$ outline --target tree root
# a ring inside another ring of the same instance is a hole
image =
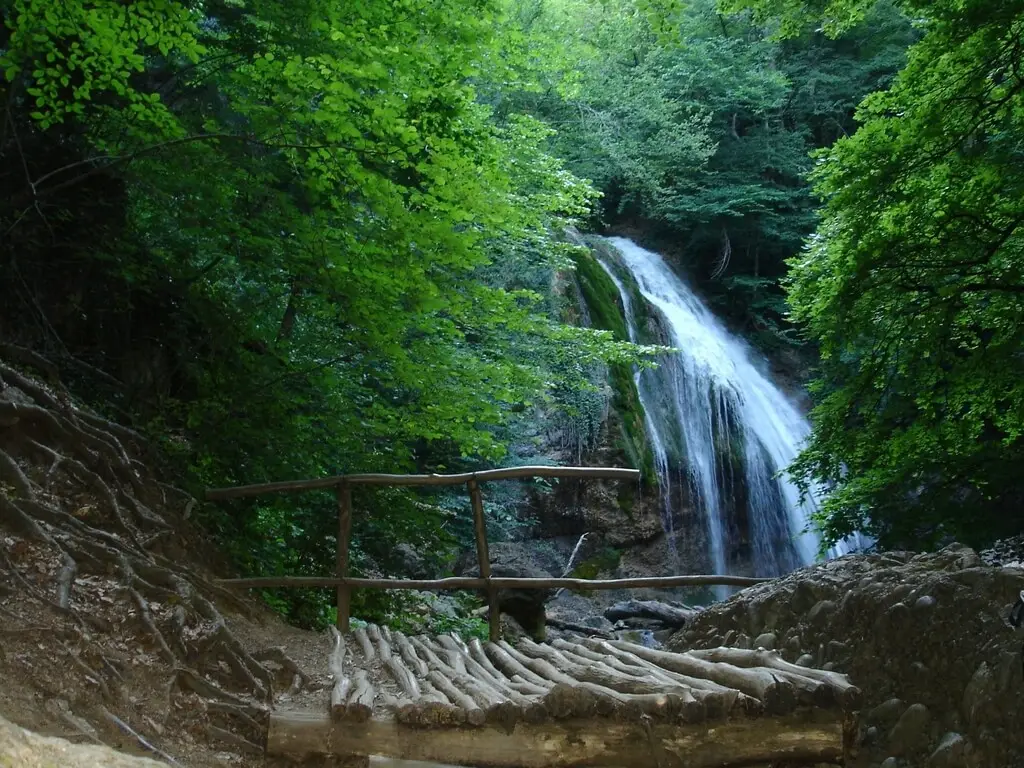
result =
[[[166,753],[153,745],[147,740],[133,729],[126,723],[104,707],[100,707],[101,712],[105,718],[120,730],[136,740],[137,743],[144,749],[151,752],[172,765],[177,766],[181,766],[182,764]]]
[[[20,593],[48,608],[69,625],[65,628],[24,628],[57,637],[72,667],[94,684],[107,707],[121,704],[127,666],[94,644],[86,657],[81,649],[92,632],[108,633],[114,629],[100,614],[75,608],[83,574],[119,575],[119,596],[133,609],[140,633],[173,672],[168,688],[168,714],[178,691],[199,695],[218,724],[208,726],[209,738],[228,743],[241,752],[261,754],[275,688],[297,691],[310,685],[310,679],[281,648],[269,648],[251,655],[230,630],[215,601],[251,617],[257,612],[247,600],[182,564],[149,550],[175,530],[168,520],[184,520],[196,501],[187,493],[157,480],[142,459],[151,446],[140,434],[76,405],[55,376],[60,369],[34,352],[0,343],[0,358],[42,371],[50,380],[45,384],[0,360],[0,526],[40,545],[58,559],[51,592],[34,585],[0,547],[1,590]],[[168,763],[177,764],[105,707],[103,717]]]

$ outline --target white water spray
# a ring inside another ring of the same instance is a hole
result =
[[[691,503],[696,504],[704,521],[711,565],[717,573],[728,573],[737,539],[745,533],[751,562],[757,575],[777,575],[814,561],[820,539],[805,528],[816,505],[814,496],[801,502],[797,488],[784,476],[776,476],[792,462],[810,432],[809,423],[787,396],[769,379],[752,349],[727,329],[658,254],[645,250],[626,238],[607,238],[619,252],[640,293],[663,323],[667,343],[680,351],[662,360],[657,370],[645,370],[635,375],[663,498],[671,499],[672,465],[685,466]],[[631,337],[637,341],[637,313],[625,284],[608,265],[601,263],[620,291]],[[730,520],[729,510],[739,478],[746,492],[745,531]],[[666,533],[672,538],[673,509],[665,509]],[[844,545],[833,554],[841,554],[849,549]]]

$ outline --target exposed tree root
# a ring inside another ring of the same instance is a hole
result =
[[[0,527],[40,545],[54,556],[51,586],[31,582],[0,546],[0,595],[21,593],[61,617],[48,635],[59,638],[70,665],[95,685],[107,708],[120,704],[130,666],[91,643],[89,633],[111,631],[111,623],[76,603],[76,582],[87,575],[118,578],[125,613],[133,616],[143,648],[150,647],[173,672],[168,691],[168,714],[176,695],[199,695],[217,724],[208,724],[208,736],[246,752],[261,753],[275,688],[295,692],[309,685],[310,679],[281,648],[269,648],[251,655],[231,632],[216,602],[252,617],[256,609],[249,603],[161,553],[164,543],[172,538],[196,502],[190,495],[153,477],[141,458],[151,452],[142,435],[76,405],[59,384],[56,366],[33,352],[0,343]],[[173,761],[105,707],[102,717],[169,762]],[[10,364],[30,365],[45,375],[46,384]]]

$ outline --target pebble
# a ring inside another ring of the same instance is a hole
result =
[[[798,658],[795,663],[799,666],[803,667],[810,668],[814,666],[814,658],[811,654],[805,653]]]
[[[898,698],[891,698],[876,706],[867,713],[866,721],[870,724],[875,724],[887,729],[896,723],[905,706],[903,701]]]
[[[889,749],[897,755],[911,755],[921,751],[927,747],[929,739],[928,729],[931,722],[931,714],[925,705],[916,703],[907,708],[889,734]]]
[[[812,607],[808,614],[808,619],[812,622],[825,619],[835,611],[836,607],[836,603],[830,600],[821,600]]]
[[[776,635],[773,633],[762,633],[756,637],[753,643],[754,648],[763,648],[767,650],[774,650],[776,643]]]
[[[937,604],[937,600],[933,597],[929,595],[923,595],[916,600],[914,604],[914,609],[918,611],[924,611],[932,608]]]
[[[960,768],[964,765],[967,748],[967,742],[961,734],[954,732],[947,732],[941,739],[938,745],[928,759],[927,764],[928,768]]]
[[[895,757],[888,757],[880,764],[879,768],[899,768],[899,763]]]

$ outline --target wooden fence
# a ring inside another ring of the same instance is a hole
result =
[[[275,493],[334,488],[337,496],[338,522],[335,577],[261,577],[220,580],[221,584],[247,588],[302,587],[332,587],[336,588],[337,626],[341,632],[349,632],[351,590],[355,588],[426,590],[484,589],[488,596],[488,612],[491,641],[498,641],[500,634],[497,594],[500,589],[541,589],[564,588],[576,590],[593,590],[648,587],[655,588],[708,585],[748,586],[768,579],[721,575],[708,576],[700,575],[594,580],[566,578],[508,578],[491,576],[488,543],[480,482],[496,480],[537,477],[631,480],[639,479],[640,471],[626,468],[527,466],[448,475],[433,474],[423,475],[357,474],[300,481],[289,481],[207,490],[206,500],[226,500]],[[353,578],[348,576],[349,550],[352,522],[352,485],[410,486],[438,486],[465,484],[470,497],[480,574],[480,578],[446,578],[429,580]]]

